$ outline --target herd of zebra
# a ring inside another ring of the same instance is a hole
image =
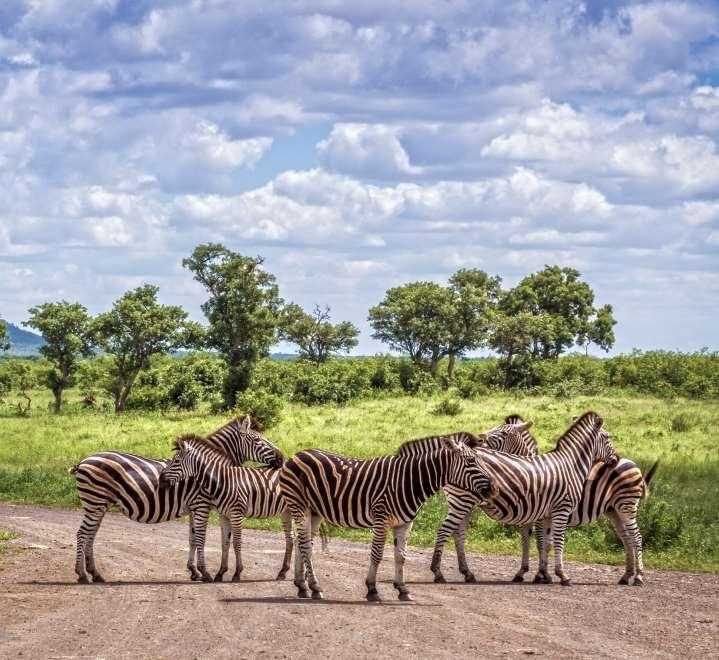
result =
[[[187,566],[192,580],[221,581],[228,568],[229,545],[232,541],[236,560],[232,581],[239,581],[242,572],[241,539],[244,518],[282,517],[286,546],[277,580],[284,579],[295,548],[294,581],[300,598],[323,598],[313,564],[313,539],[318,532],[325,543],[323,521],[338,526],[373,530],[367,585],[367,600],[379,601],[375,579],[390,527],[394,535],[395,581],[400,600],[411,600],[404,578],[405,547],[415,518],[423,502],[442,488],[448,504],[448,515],[439,529],[431,564],[435,582],[445,582],[440,566],[444,545],[451,534],[455,541],[459,569],[468,583],[476,580],[466,561],[464,543],[471,512],[478,507],[497,522],[521,526],[523,562],[513,581],[522,581],[529,568],[529,539],[534,531],[540,562],[534,581],[549,583],[548,550],[554,547],[555,573],[563,585],[571,584],[562,566],[566,527],[587,524],[606,514],[624,544],[627,559],[620,584],[643,584],[642,538],[636,522],[638,505],[648,494],[648,485],[656,469],[656,462],[644,477],[635,462],[619,458],[598,414],[588,411],[572,422],[553,450],[540,455],[528,422],[515,415],[483,434],[461,432],[406,441],[395,454],[361,461],[319,449],[302,450],[286,460],[281,451],[262,434],[252,417],[236,418],[206,437],[189,435],[176,439],[173,459],[156,460],[115,451],[92,454],[70,470],[75,477],[84,515],[77,536],[76,572],[80,583],[103,581],[94,559],[94,540],[107,509],[114,505],[134,521],[149,523],[169,521],[189,512],[190,526]],[[221,565],[214,579],[207,570],[204,550],[209,511],[217,508],[221,522]],[[241,467],[246,460],[262,463],[262,467]]]

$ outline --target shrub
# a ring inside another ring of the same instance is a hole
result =
[[[695,425],[696,421],[694,417],[687,413],[680,413],[671,419],[671,431],[673,432],[682,433],[690,431]]]
[[[281,398],[265,390],[257,389],[251,389],[237,394],[236,401],[235,414],[243,416],[248,414],[258,420],[264,429],[270,428],[279,423],[281,417],[283,406],[283,402]]]
[[[663,499],[653,496],[648,499],[639,510],[638,525],[642,533],[644,547],[652,548],[658,550],[670,547],[682,534],[684,524],[679,512],[671,508]]]
[[[431,411],[433,415],[442,416],[456,416],[462,412],[462,406],[458,400],[446,397],[439,401],[437,405]]]

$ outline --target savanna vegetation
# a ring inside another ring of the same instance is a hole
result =
[[[576,413],[589,409],[599,410],[620,453],[633,459],[645,470],[659,457],[662,462],[652,484],[650,498],[642,504],[639,520],[645,539],[647,566],[668,569],[719,571],[719,459],[716,454],[719,407],[718,402],[646,396],[607,395],[562,397],[495,392],[468,399],[449,399],[443,394],[394,395],[354,401],[351,405],[328,403],[312,406],[298,402],[286,402],[278,423],[265,433],[288,454],[314,445],[361,458],[392,452],[406,439],[461,429],[480,431],[499,423],[506,414],[516,411],[535,422],[534,430],[543,450],[550,449]],[[80,390],[70,391],[67,411],[59,415],[51,414],[52,397],[49,391],[32,392],[34,406],[28,415],[20,415],[7,407],[2,421],[3,433],[0,443],[0,500],[58,506],[76,506],[78,502],[72,477],[66,469],[90,452],[110,448],[151,456],[170,456],[173,437],[186,432],[207,433],[227,421],[227,412],[211,412],[205,403],[193,411],[127,411],[119,417],[109,408],[83,408]],[[568,556],[573,559],[623,563],[622,546],[605,520],[568,533]],[[519,550],[519,534],[477,513],[469,535],[469,548],[476,551],[511,554]],[[440,493],[423,507],[413,530],[412,543],[430,546],[447,508]],[[367,538],[365,533],[338,529],[331,532],[342,537]],[[253,521],[256,526],[278,528],[277,521]]]
[[[590,344],[603,350],[613,347],[615,322],[611,305],[595,306],[593,291],[575,269],[548,266],[504,290],[501,278],[476,269],[460,269],[444,284],[414,281],[391,289],[367,313],[374,337],[400,355],[342,359],[357,344],[358,330],[350,321],[332,321],[329,308],[317,305],[311,313],[281,298],[276,278],[264,269],[262,257],[245,257],[217,244],[199,245],[182,264],[208,292],[203,308],[207,324],[192,322],[181,307],[160,304],[158,287],[147,284],[127,292],[94,319],[80,303],[50,302],[31,308],[25,324],[41,333],[44,343],[37,359],[0,358],[0,499],[63,506],[78,504],[68,467],[90,453],[109,448],[157,457],[169,455],[172,439],[182,433],[207,433],[235,414],[253,413],[287,455],[311,445],[358,457],[391,453],[406,439],[457,430],[481,431],[497,424],[510,412],[534,421],[543,449],[548,449],[576,415],[593,408],[602,415],[619,451],[646,469],[657,457],[663,460],[640,516],[649,567],[719,570],[719,473],[717,425],[719,418],[719,354],[705,350],[690,354],[651,350],[601,359],[587,355]],[[569,534],[568,557],[622,563],[622,546],[605,521]],[[516,552],[519,542],[515,532],[478,515],[469,536],[469,548],[490,552]],[[412,542],[431,545],[445,510],[441,493],[424,506],[413,531]],[[281,339],[297,345],[298,360],[270,360],[269,349]],[[0,321],[0,356],[9,346],[6,324]],[[476,349],[492,350],[493,358],[465,359]],[[335,529],[337,535],[356,536],[360,533]]]

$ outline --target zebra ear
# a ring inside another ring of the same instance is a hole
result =
[[[444,437],[442,441],[444,448],[454,452],[461,453],[462,451],[463,445],[457,442],[449,437]]]
[[[603,418],[600,416],[595,414],[595,419],[594,424],[595,430],[599,431],[602,428],[603,424]]]
[[[248,432],[252,427],[252,419],[250,415],[246,415],[241,421],[239,425],[239,428],[242,433]]]
[[[530,428],[532,427],[533,423],[532,421],[527,421],[519,424],[515,424],[515,427],[516,425],[518,431],[522,432],[526,431]]]
[[[486,440],[486,434],[473,435],[475,434],[468,434],[469,438],[467,442],[466,441],[466,446],[472,449],[482,446]]]

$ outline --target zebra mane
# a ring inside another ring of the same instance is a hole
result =
[[[413,439],[402,443],[396,451],[396,455],[401,455],[431,451],[441,448],[442,439],[448,437],[453,437],[469,447],[479,446],[480,442],[478,437],[469,432],[462,431],[451,434],[429,436],[417,439]]]
[[[598,429],[603,423],[602,417],[597,413],[593,411],[587,411],[576,418],[562,436],[557,441],[556,449],[560,450],[567,446],[567,445],[573,437],[573,432],[578,428],[584,425],[592,418],[594,419],[592,426]]]
[[[240,424],[242,420],[247,416],[241,415],[237,415],[231,419],[223,425],[214,431],[209,434],[208,437],[214,436],[222,431],[229,426],[233,424]],[[262,432],[263,426],[261,422],[251,415],[246,415],[250,417],[250,430]]]
[[[220,447],[213,445],[210,440],[210,436],[205,437],[190,433],[180,436],[173,441],[173,451],[180,451],[183,447],[184,443],[189,442],[207,451],[213,452],[231,461],[232,461],[232,457]]]

